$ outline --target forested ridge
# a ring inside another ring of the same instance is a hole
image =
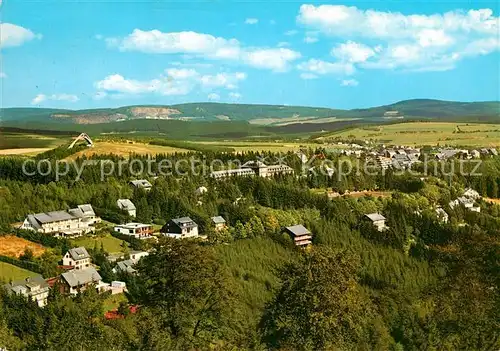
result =
[[[65,209],[89,202],[102,219],[114,223],[126,223],[132,219],[116,207],[116,199],[130,198],[137,208],[137,221],[162,225],[172,218],[188,216],[198,223],[207,240],[177,240],[161,238],[157,244],[130,243],[131,249],[152,249],[151,254],[138,262],[138,275],[114,274],[103,247],[96,247],[89,251],[104,280],[124,280],[128,287],[128,304],[138,306],[137,313],[130,313],[125,303],[118,307],[124,318],[109,320],[104,317],[106,297],[88,289],[74,298],[63,296],[52,288],[47,307],[39,308],[35,303],[0,289],[0,346],[12,350],[252,350],[495,350],[500,348],[500,205],[477,199],[481,212],[472,212],[462,206],[450,207],[449,203],[471,186],[484,197],[500,198],[500,157],[485,159],[479,169],[480,177],[463,172],[450,161],[439,164],[432,176],[417,166],[413,173],[388,171],[371,175],[355,171],[341,177],[315,172],[302,173],[303,166],[296,155],[288,154],[287,162],[295,171],[295,175],[283,175],[268,179],[257,177],[233,177],[223,180],[213,179],[186,167],[184,176],[143,176],[153,183],[152,190],[133,189],[127,181],[141,177],[128,169],[101,179],[101,165],[89,163],[80,174],[74,169],[57,179],[54,173],[23,175],[23,158],[0,157],[0,223],[3,234],[17,235],[52,248],[40,257],[19,257],[27,265],[35,265],[45,278],[59,274],[57,260],[71,246],[68,241],[12,228],[12,223],[22,221],[27,214]],[[301,223],[313,233],[313,245],[305,250],[297,249],[281,228]],[[388,230],[380,232],[362,218],[369,213],[381,213],[387,218]],[[326,196],[329,191],[341,194],[358,190],[375,190],[388,194],[383,197]],[[237,156],[215,148],[202,154],[205,163],[217,159],[228,162]],[[331,168],[337,168],[346,158],[318,149],[304,151],[308,156],[325,155],[332,159]],[[70,151],[56,149],[37,158],[47,160],[46,167],[69,155]],[[242,163],[261,157],[276,161],[278,154],[249,152],[238,156]],[[193,152],[156,156],[156,161],[187,159],[201,155]],[[216,231],[209,218],[222,215],[229,225],[226,230]],[[119,161],[120,157],[109,155],[76,160],[77,164],[105,159]],[[438,207],[443,208],[450,218],[445,222],[435,214]],[[208,189],[203,195],[195,192],[201,185]],[[475,164],[465,164],[465,170],[473,171]],[[133,159],[148,160],[144,156],[130,155]],[[319,157],[311,166],[319,167]]]

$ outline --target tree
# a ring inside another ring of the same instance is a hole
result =
[[[172,338],[197,346],[204,345],[217,338],[222,331],[224,310],[228,307],[230,300],[229,290],[225,286],[225,277],[214,256],[211,248],[200,246],[194,241],[162,238],[154,252],[140,261],[137,267],[140,291],[135,300],[140,304],[146,307],[150,307],[154,314],[160,319],[163,326],[168,329]]]
[[[347,349],[357,349],[368,339],[366,332],[370,323],[373,319],[373,314],[369,302],[362,293],[356,279],[357,272],[359,265],[357,258],[346,252],[332,252],[322,248],[315,248],[301,257],[300,261],[286,264],[277,273],[283,284],[267,307],[261,321],[261,330],[263,334],[263,341],[271,348],[305,350]]]

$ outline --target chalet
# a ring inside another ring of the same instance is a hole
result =
[[[311,244],[312,242],[312,233],[306,228],[302,225],[296,225],[288,227],[287,226],[284,230],[284,231],[289,234],[293,241],[295,245],[296,246],[301,247],[305,247]]]
[[[87,251],[84,247],[71,248],[64,256],[62,262],[64,266],[71,267],[74,269],[79,270],[88,268],[91,264],[91,260],[90,256]]]
[[[211,172],[211,177],[218,179],[233,176],[252,176],[271,177],[280,174],[293,174],[293,169],[285,164],[271,165],[267,165],[260,161],[248,161],[239,168]]]
[[[49,293],[49,284],[44,280],[42,276],[34,276],[21,280],[13,281],[8,284],[4,285],[5,289],[9,292],[21,295],[37,303],[39,307],[43,307],[47,304],[47,300]]]
[[[78,292],[87,289],[89,286],[94,285],[96,289],[100,292],[103,287],[107,285],[107,284],[102,283],[102,279],[98,272],[92,267],[91,267],[80,270],[74,270],[61,274],[60,278],[60,282],[62,286],[62,292],[67,294],[74,295],[78,294]]]
[[[55,211],[28,215],[19,229],[32,230],[41,233],[54,234],[55,236],[72,237],[80,236],[95,230],[94,224],[100,221],[93,211],[92,206],[87,204],[88,205],[80,205],[76,208],[65,211]]]
[[[378,213],[370,213],[372,214],[367,214],[363,217],[372,223],[378,231],[383,231],[387,229],[389,229],[388,228],[385,223],[386,219],[384,216]]]
[[[118,199],[117,201],[117,205],[119,209],[126,211],[130,217],[136,217],[136,208],[132,201],[129,199]]]
[[[211,217],[212,223],[214,224],[215,228],[217,231],[226,228],[226,223],[225,219],[221,216],[214,216],[216,217]]]
[[[130,184],[134,187],[140,189],[146,190],[147,191],[151,190],[152,186],[152,185],[148,180],[142,179],[140,180],[134,180],[130,181]]]
[[[129,259],[127,260],[126,260],[118,262],[115,268],[113,268],[113,272],[116,273],[121,272],[130,274],[134,274],[137,272],[135,268],[134,267],[136,263],[133,260]]]
[[[136,273],[136,269],[134,267],[142,258],[149,255],[149,253],[144,251],[131,251],[130,254],[130,258],[127,260],[122,261],[117,263],[116,267],[112,270],[116,273],[121,272],[125,272],[130,274],[134,274]]]
[[[127,224],[117,225],[114,227],[114,231],[124,235],[128,235],[134,237],[138,239],[145,239],[150,238],[153,232],[153,227],[149,224],[145,224],[132,222]]]
[[[185,238],[198,237],[198,226],[191,218],[187,217],[183,217],[179,218],[173,219],[166,224],[162,227],[161,232],[163,235],[175,238]]]

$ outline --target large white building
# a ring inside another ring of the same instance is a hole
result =
[[[287,165],[283,164],[273,165],[267,165],[260,161],[248,161],[239,168],[216,171],[211,173],[211,177],[218,179],[233,176],[252,176],[271,177],[278,174],[289,174],[293,173],[293,169]]]
[[[145,224],[132,222],[125,224],[117,225],[114,227],[114,231],[122,234],[132,236],[138,239],[143,239],[150,238],[153,232],[153,227],[149,224]]]
[[[53,234],[57,236],[68,237],[77,237],[95,230],[94,224],[100,222],[100,218],[96,216],[91,204],[86,204],[84,205],[80,205],[76,208],[70,209],[66,211],[53,211],[44,213],[32,214],[28,215],[19,229],[32,230],[42,233]]]

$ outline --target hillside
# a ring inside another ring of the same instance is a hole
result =
[[[345,110],[313,107],[273,105],[228,104],[224,103],[193,103],[164,106],[152,106],[144,105],[97,109],[75,110],[37,108],[8,108],[0,109],[0,118],[1,122],[22,121],[30,121],[78,124],[96,124],[139,119],[151,119],[197,121],[248,121],[256,124],[275,125],[282,123],[293,124],[330,122],[334,119],[383,119],[386,111],[398,111],[400,116],[406,119],[411,118],[448,120],[460,120],[471,119],[481,121],[493,121],[500,118],[500,102],[458,102],[422,99],[417,99],[398,102],[394,104],[362,109]]]

